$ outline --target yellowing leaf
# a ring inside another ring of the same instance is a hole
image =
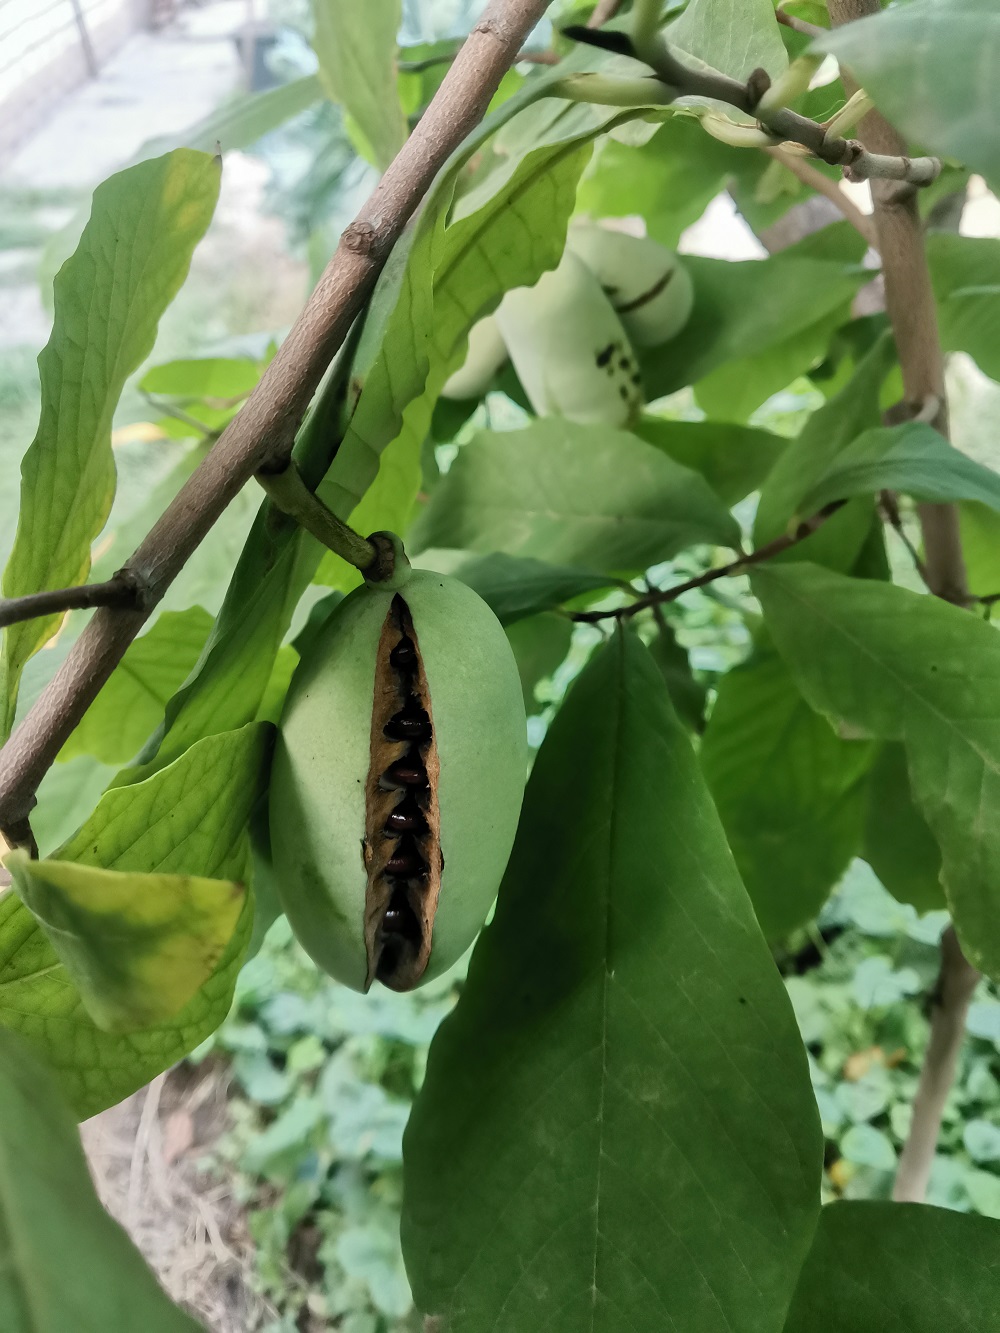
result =
[[[94,1022],[104,1030],[121,1032],[150,1026],[176,1016],[214,972],[237,926],[247,896],[243,884],[187,875],[131,873],[48,859],[33,862],[24,852],[13,852],[5,860],[23,901],[44,928]]]

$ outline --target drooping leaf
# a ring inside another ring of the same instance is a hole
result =
[[[111,450],[111,418],[127,377],[151,351],[159,318],[186,276],[193,251],[211,220],[219,189],[219,165],[207,155],[183,149],[116,173],[95,190],[90,218],[75,253],[55,278],[55,326],[40,356],[41,408],[38,430],[22,461],[18,532],[3,578],[3,595],[10,597],[84,582],[90,567],[90,545],[107,519],[114,493],[115,468]],[[21,622],[5,630],[0,676],[0,736],[6,736],[13,722],[19,678],[25,661],[53,635],[61,617],[57,615]]]
[[[779,254],[765,260],[725,261],[685,255],[682,262],[692,277],[695,296],[693,312],[681,335],[664,347],[652,349],[640,356],[647,397],[651,399],[697,383],[726,363],[737,359],[755,357],[780,344],[788,350],[788,360],[780,378],[786,385],[811,365],[816,355],[813,345],[805,345],[805,358],[796,348],[796,337],[834,311],[842,310],[871,273],[858,265],[790,254]]]
[[[4,1164],[0,1176],[0,1325],[6,1333],[97,1333],[140,1328],[147,1333],[199,1333],[201,1326],[169,1301],[122,1228],[108,1216],[95,1194],[76,1125],[65,1107],[58,1082],[23,1041],[10,1032],[0,1031],[0,1155]]]
[[[183,612],[165,612],[158,618],[149,632],[133,642],[104,687],[60,752],[59,759],[64,761],[88,753],[108,764],[122,764],[134,756],[162,717],[165,704],[197,662],[212,625],[212,617],[197,606]]]
[[[472,587],[488,604],[502,624],[508,626],[525,617],[553,609],[578,596],[606,589],[612,581],[605,576],[593,574],[585,570],[568,568],[528,558],[496,553],[472,557],[467,551],[430,548],[414,559],[417,566],[453,575]]]
[[[966,954],[985,972],[1000,974],[998,887],[1000,883],[1000,822],[993,817],[1000,799],[1000,730],[992,721],[1000,716],[1000,638],[989,624],[945,602],[888,584],[846,578],[808,564],[762,569],[753,582],[776,644],[812,707],[861,733],[905,744],[913,798],[942,851],[942,882]]]
[[[363,6],[338,0],[312,0],[314,27],[313,44],[319,60],[319,77],[329,97],[344,107],[354,142],[359,152],[382,170],[389,165],[407,137],[407,128],[396,86],[397,34],[401,24],[402,0],[367,0]]]
[[[536,689],[540,682],[553,674],[566,658],[572,635],[572,622],[566,617],[550,612],[545,612],[522,619],[507,627],[507,636],[514,654],[521,680],[526,710],[530,714],[540,711],[536,702]]]
[[[787,445],[787,440],[770,432],[720,421],[691,422],[677,421],[645,415],[635,428],[635,433],[684,466],[701,473],[714,491],[727,505],[733,505],[761,486]]]
[[[694,731],[699,733],[704,730],[707,689],[693,674],[688,653],[679,642],[672,626],[665,618],[661,618],[656,635],[649,644],[650,652],[664,680],[674,708],[679,718]]]
[[[937,306],[942,345],[946,351],[964,351],[971,355],[983,371],[994,379],[1000,379],[1000,240],[933,232],[928,235],[927,253]]]
[[[875,751],[871,744],[840,739],[824,717],[817,715],[803,697],[794,678],[765,635],[759,635],[750,659],[722,678],[700,751],[704,773],[761,928],[768,939],[777,939],[813,919],[860,846],[865,808],[865,779]]]
[[[958,500],[976,501],[1000,511],[1000,476],[955,448],[928,423],[912,422],[893,427],[878,427],[865,431],[838,454],[799,504],[801,517],[815,513],[831,501],[857,495],[873,495],[882,489],[900,490],[916,499],[946,503]]]
[[[44,928],[63,967],[96,1025],[107,1032],[126,1032],[171,1021],[210,978],[231,939],[244,908],[246,887],[230,881],[190,876],[111,871],[99,867],[52,859],[30,860],[25,852],[11,852],[5,860],[23,903]]]
[[[910,787],[905,748],[896,741],[881,746],[872,768],[867,790],[864,836],[861,852],[884,886],[898,901],[910,904],[921,913],[946,907],[940,880],[941,864],[940,851],[926,822],[914,803]]]
[[[803,500],[838,456],[859,434],[880,422],[879,397],[881,386],[895,355],[890,339],[882,338],[871,348],[842,390],[811,415],[799,436],[781,455],[763,486],[754,526],[754,545],[761,546],[781,535],[793,519],[803,515]],[[871,526],[871,502],[859,501],[835,515],[790,554],[788,558],[809,559],[843,569],[851,568]]]
[[[785,1333],[813,1333],[822,1328],[839,1333],[934,1333],[995,1333],[1000,1299],[1000,1222],[929,1205],[867,1202],[837,1202],[824,1209],[785,1324]]]
[[[14,894],[0,898],[0,1027],[13,1029],[29,1040],[58,1073],[66,1095],[81,1120],[122,1099],[188,1052],[216,1028],[227,1012],[252,927],[252,907],[248,898],[235,931],[210,978],[172,1020],[138,1032],[114,1035],[96,1028],[42,929]],[[247,821],[260,793],[271,729],[255,724],[234,732],[212,736],[191,747],[180,759],[140,784],[108,790],[85,825],[56,853],[59,859],[116,871],[200,876],[247,883],[249,868]]]
[[[667,27],[664,35],[668,43],[711,67],[742,81],[756,68],[761,67],[774,79],[784,71],[788,61],[771,0],[691,0],[682,15]]]
[[[1000,93],[996,75],[1000,65],[1000,26],[992,0],[912,0],[909,4],[893,7],[890,11],[842,26],[817,39],[816,48],[833,54],[850,69],[888,118],[917,143],[940,156],[958,158],[993,181],[994,187],[1000,179],[1000,151],[995,128],[1000,116]]]
[[[494,916],[477,945],[459,1006],[438,1031],[404,1141],[404,1250],[418,1308],[443,1316],[453,1333],[697,1328],[705,1333],[761,1333],[778,1328],[816,1218],[821,1139],[803,1054],[785,994],[752,916],[684,731],[674,715],[657,668],[636,637],[620,633],[590,661],[554,720],[532,771],[517,839]]]
[[[740,539],[736,523],[701,475],[681,466],[654,447],[626,432],[548,417],[516,431],[478,433],[460,452],[412,529],[409,544],[417,551],[430,546],[457,547],[475,551],[495,550],[600,572],[647,567],[699,542],[737,547]]]

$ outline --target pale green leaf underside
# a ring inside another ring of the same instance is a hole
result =
[[[0,1261],[0,1325],[5,1333],[99,1333],[140,1329],[145,1333],[199,1333],[201,1326],[170,1303],[124,1231],[109,1217],[96,1196],[80,1144],[77,1128],[64,1106],[58,1081],[17,1036],[0,1030]]]
[[[211,157],[185,148],[116,173],[95,190],[91,215],[76,251],[56,276],[54,327],[40,358],[41,408],[38,431],[21,465],[21,499],[17,535],[3,578],[3,594],[8,597],[81,583],[90,569],[90,545],[107,520],[115,488],[115,468],[111,448],[111,419],[127,377],[151,351],[159,318],[184,280],[194,248],[211,220],[219,190],[219,166]],[[5,735],[13,721],[18,683],[25,661],[56,631],[58,615],[12,625],[5,632],[0,677],[0,735]]]
[[[313,44],[319,60],[319,78],[330,98],[341,105],[354,123],[359,150],[382,170],[387,167],[407,137],[407,127],[396,89],[396,40],[401,21],[401,0],[364,0],[363,4],[332,0],[312,0],[314,27]]]
[[[493,918],[476,947],[460,1004],[439,1030],[404,1142],[404,1250],[418,1308],[443,1316],[450,1333],[609,1333],[699,1329],[699,1333],[764,1333],[778,1328],[812,1233],[818,1205],[821,1143],[802,1047],[781,984],[736,873],[686,734],[673,714],[659,670],[638,639],[620,634],[591,660],[554,721],[532,770],[516,844]]]
[[[997,1333],[1000,1304],[1000,1222],[927,1205],[868,1202],[836,1202],[822,1211],[814,1242],[802,1273],[785,1327],[785,1333],[817,1333],[820,1329],[846,1333],[968,1333]]]
[[[669,43],[733,78],[744,80],[756,67],[764,68],[773,80],[782,73],[788,63],[786,51],[780,35],[771,0],[691,0],[683,14],[667,27],[664,35]]]
[[[883,583],[851,579],[808,565],[790,565],[758,571],[753,582],[774,639],[811,706],[859,732],[905,743],[913,797],[941,847],[944,887],[965,951],[979,968],[1000,976],[1000,637],[991,625],[940,600]]]
[[[676,463],[659,449],[626,432],[549,417],[517,431],[481,432],[463,447],[411,532],[410,544],[417,551],[429,546],[454,547],[483,552],[494,550],[599,572],[645,568],[699,542],[737,547],[741,538],[735,521],[701,475]]]

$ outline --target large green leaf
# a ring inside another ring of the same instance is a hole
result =
[[[873,495],[882,489],[900,490],[919,500],[945,503],[960,500],[976,501],[1000,511],[1000,475],[953,448],[942,435],[928,424],[913,422],[893,427],[877,427],[864,432],[838,454],[799,504],[802,518],[817,512],[832,501],[858,495]]]
[[[169,1301],[124,1231],[109,1217],[96,1197],[75,1124],[64,1105],[60,1088],[50,1072],[14,1034],[0,1031],[0,1160],[0,1325],[6,1333],[96,1333],[142,1328],[145,1333],[198,1333],[201,1327]]]
[[[941,847],[943,885],[966,953],[976,965],[993,975],[1000,974],[1000,766],[1000,638],[993,627],[968,613],[937,599],[887,584],[849,579],[808,564],[762,568],[753,581],[774,640],[812,706],[858,733],[905,743],[913,798]]]
[[[526,711],[529,715],[540,711],[536,701],[536,690],[541,681],[552,676],[565,659],[569,650],[573,627],[569,618],[550,612],[544,612],[531,617],[520,619],[507,628],[507,637],[514,655],[521,681]]]
[[[818,1333],[820,1329],[849,1333],[996,1333],[1000,1308],[1000,1222],[921,1204],[866,1202],[837,1202],[823,1209],[812,1248],[802,1272],[785,1328],[785,1333]]]
[[[456,1333],[513,1333],[683,1329],[709,1333],[758,1333],[779,1329],[817,1214],[821,1140],[804,1055],[783,988],[757,928],[683,728],[678,724],[656,665],[636,637],[620,632],[590,660],[552,724],[531,773],[518,835],[494,916],[477,945],[459,1005],[438,1031],[405,1137],[403,1243],[416,1302]]]
[[[162,718],[164,706],[197,662],[212,625],[212,618],[198,606],[182,612],[166,612],[158,618],[149,632],[133,642],[58,756],[62,761],[84,754],[90,754],[108,764],[124,763],[133,757]]]
[[[871,744],[844,740],[805,702],[789,670],[765,635],[759,635],[751,658],[722,678],[700,751],[703,770],[735,858],[765,936],[777,939],[812,919],[860,847],[865,809],[865,778],[874,756]]]
[[[796,337],[835,311],[842,310],[871,273],[854,264],[789,254],[780,254],[764,260],[727,261],[685,255],[683,261],[694,282],[695,300],[692,316],[679,337],[666,346],[649,350],[640,356],[647,396],[651,399],[697,383],[731,360],[756,357],[780,344],[786,349],[787,361],[779,379],[787,384],[811,365],[816,356],[815,347],[807,341],[802,352],[796,350]]]
[[[319,60],[319,76],[330,98],[344,107],[355,145],[361,153],[382,170],[389,165],[407,137],[407,127],[397,91],[396,41],[401,22],[402,0],[365,0],[364,5],[351,0],[312,0],[314,25],[313,44]]]
[[[236,929],[211,978],[172,1020],[139,1032],[113,1036],[95,1027],[41,927],[14,894],[0,898],[0,1026],[18,1031],[38,1049],[59,1074],[67,1097],[82,1119],[122,1099],[185,1054],[214,1030],[226,1015],[252,926],[252,907],[248,899]],[[192,875],[246,882],[250,871],[247,820],[261,792],[270,728],[254,724],[236,732],[212,736],[191,747],[179,760],[141,783],[108,791],[84,826],[56,853],[59,859],[119,871]]]
[[[957,158],[994,181],[1000,181],[1000,144],[995,129],[1000,117],[1000,22],[993,0],[912,0],[885,13],[851,23],[822,36],[814,45],[846,64],[888,117],[918,144],[942,156]]]
[[[202,119],[179,133],[147,142],[140,150],[140,156],[145,158],[181,145],[214,153],[220,146],[223,153],[246,149],[270,132],[322,100],[325,95],[319,74],[309,74],[263,92],[237,95]]]
[[[782,454],[764,484],[755,521],[754,538],[757,547],[770,542],[786,531],[790,522],[803,515],[803,501],[840,454],[863,431],[880,423],[880,388],[896,354],[890,340],[883,337],[872,347],[843,388],[811,415],[799,436]],[[871,503],[862,500],[835,514],[788,558],[807,558],[841,568],[851,567],[871,527]]]
[[[735,521],[701,475],[678,464],[656,448],[626,432],[549,417],[517,431],[479,433],[463,447],[412,530],[410,543],[416,551],[429,546],[457,547],[478,551],[496,550],[601,572],[648,567],[697,542],[737,547],[741,538]]]
[[[5,859],[22,901],[45,930],[60,961],[97,1026],[106,1031],[122,1032],[151,1027],[174,1018],[211,976],[232,937],[244,909],[245,886],[229,881],[192,876],[122,872],[55,859],[32,860],[23,852],[13,852]]]
[[[205,154],[182,149],[115,174],[95,190],[91,215],[76,251],[56,277],[54,329],[39,358],[41,409],[38,431],[22,462],[20,509],[16,541],[2,579],[5,597],[81,583],[90,569],[90,544],[106,522],[114,493],[115,468],[111,450],[111,421],[126,378],[151,351],[159,318],[185,279],[193,250],[211,220],[220,187],[218,163]],[[0,675],[0,737],[6,736],[13,722],[18,684],[24,662],[53,635],[61,617],[57,615],[22,622],[6,629]]]
[[[742,81],[757,67],[762,67],[775,79],[788,64],[786,51],[775,16],[772,0],[691,0],[682,15],[668,26],[664,35],[669,43],[702,62]]]
[[[646,414],[635,427],[635,433],[684,466],[701,473],[714,491],[729,505],[733,505],[761,486],[787,445],[787,440],[768,431],[720,421],[690,422],[669,420]]]

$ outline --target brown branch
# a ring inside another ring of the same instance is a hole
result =
[[[953,1083],[958,1059],[964,1038],[967,1012],[980,975],[964,956],[953,928],[949,926],[942,935],[940,971],[933,995],[930,1035],[913,1104],[911,1128],[901,1154],[893,1190],[893,1199],[902,1202],[923,1202],[931,1173],[945,1104]]]
[[[883,267],[886,309],[893,328],[910,417],[921,414],[947,439],[948,419],[943,356],[915,189],[901,189],[887,180],[876,179],[871,182],[875,223]],[[930,1037],[913,1106],[911,1126],[901,1157],[893,1194],[894,1199],[919,1202],[924,1200],[939,1136],[943,1108],[952,1084],[965,1027],[965,1014],[979,975],[965,958],[953,929],[948,927],[941,940],[941,966]],[[918,504],[924,544],[926,581],[933,594],[958,605],[968,605],[970,600],[959,531],[958,510],[953,504]],[[873,110],[859,126],[863,143],[876,154],[905,155],[906,142],[881,114]],[[879,0],[827,0],[833,26],[880,12]],[[844,84],[850,94],[850,80],[842,70]]]
[[[140,584],[126,569],[104,582],[60,589],[48,590],[14,598],[0,598],[0,628],[24,621],[76,609],[87,609],[101,607],[131,609],[137,608],[143,600]]]
[[[687,592],[706,586],[722,578],[740,574],[749,568],[765,562],[808,538],[845,504],[845,499],[830,502],[814,515],[800,523],[793,532],[784,534],[768,543],[726,565],[711,569],[685,582],[666,589],[653,591],[625,606],[602,611],[580,612],[572,613],[571,620],[586,623],[596,623],[605,619],[627,619],[643,610],[674,601]]]
[[[230,502],[259,469],[280,467],[290,454],[297,427],[329,363],[367,299],[392,248],[445,161],[480,120],[501,79],[546,8],[546,0],[492,0],[461,49],[420,122],[359,213],[343,233],[335,253],[298,319],[244,406],[124,567],[143,582],[148,595],[138,610],[99,609],[44,692],[0,752],[0,829],[28,818],[38,783],[161,597]]]
[[[824,35],[826,30],[820,26],[794,16],[788,13],[779,7],[775,16],[778,22],[803,35],[814,38]]]
[[[784,151],[779,147],[764,149],[772,157],[810,188],[830,200],[870,246],[875,246],[875,234],[870,218],[840,189],[836,181],[826,176],[807,160]]]

